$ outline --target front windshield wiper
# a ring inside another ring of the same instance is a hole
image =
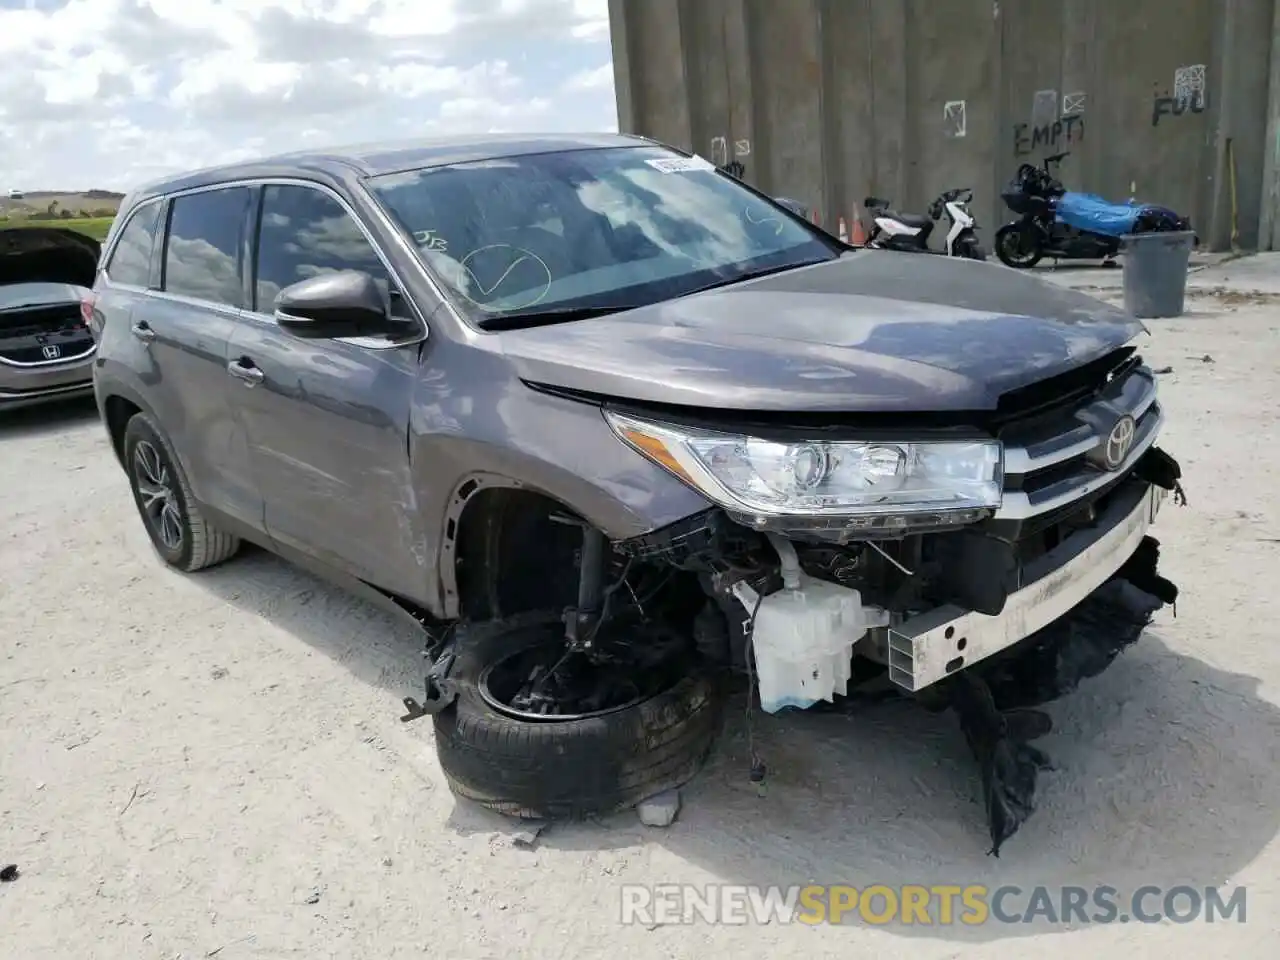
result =
[[[518,311],[491,314],[476,322],[482,330],[495,331],[519,329],[601,317],[650,305],[643,303],[620,304],[549,308],[544,310]],[[828,258],[817,258],[770,267],[739,271],[728,277],[720,276],[715,281],[674,295],[671,299],[687,296],[753,279],[828,262]]]
[[[482,330],[495,331],[521,329],[572,321],[592,319],[637,308],[644,304],[623,304],[552,308],[536,311],[510,312],[490,315],[476,322]]]

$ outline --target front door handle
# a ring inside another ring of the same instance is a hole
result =
[[[144,343],[148,343],[152,341],[156,338],[156,334],[145,321],[139,321],[131,325],[131,334]]]
[[[263,371],[252,364],[248,358],[240,358],[228,364],[227,371],[230,375],[243,381],[246,387],[252,387],[263,381],[265,375]]]

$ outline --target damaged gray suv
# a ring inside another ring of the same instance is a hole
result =
[[[408,719],[432,715],[441,765],[455,793],[516,816],[581,816],[623,809],[695,776],[718,730],[722,696],[736,682],[763,711],[828,708],[877,685],[935,710],[953,709],[977,757],[995,851],[1030,813],[1047,716],[1032,709],[1106,666],[1177,593],[1157,572],[1158,544],[1147,533],[1168,493],[1181,494],[1179,465],[1154,445],[1164,416],[1155,379],[1132,343],[1144,328],[1121,310],[999,266],[935,256],[853,249],[703,160],[638,137],[484,137],[286,156],[170,178],[128,196],[104,246],[93,305],[97,404],[149,535],[164,562],[189,572],[226,560],[249,540],[411,617],[422,628],[429,666],[424,696],[405,699]]]

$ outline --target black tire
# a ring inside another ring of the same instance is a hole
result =
[[[192,495],[189,484],[167,439],[158,426],[146,413],[134,414],[126,426],[123,439],[124,461],[135,503],[153,545],[165,563],[185,572],[194,572],[222,562],[233,556],[241,546],[239,538],[221,531],[203,516]],[[160,517],[166,511],[162,505],[158,514],[147,506],[150,500],[143,488],[150,485],[148,465],[151,473],[160,473],[159,479],[168,492],[169,513],[167,531]],[[165,533],[177,530],[176,542]]]
[[[994,246],[997,257],[1004,265],[1017,269],[1031,269],[1043,258],[1043,249],[1040,244],[1035,242],[1034,236],[1029,229],[1024,228],[1019,224],[1008,224],[1000,229],[995,236]]]
[[[433,719],[438,757],[452,792],[508,816],[535,819],[577,819],[623,811],[658,793],[685,785],[701,768],[719,729],[719,700],[713,684],[706,675],[687,676],[669,690],[616,712],[572,720],[521,720],[496,711],[481,697],[478,682],[481,670],[501,657],[547,640],[549,631],[563,631],[561,620],[544,615],[523,615],[506,620],[470,625],[458,639],[458,654],[449,678],[456,683],[457,700]]]
[[[956,245],[956,253],[960,258],[973,260],[982,262],[987,260],[987,255],[974,236],[968,235],[958,239]]]

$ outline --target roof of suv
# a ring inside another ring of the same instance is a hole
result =
[[[356,145],[288,153],[182,173],[149,183],[137,189],[138,198],[174,191],[206,186],[237,179],[292,174],[305,170],[327,173],[336,177],[352,176],[365,177],[427,167],[560,151],[638,145],[651,142],[641,137],[615,133],[559,134],[524,134],[469,135]]]

